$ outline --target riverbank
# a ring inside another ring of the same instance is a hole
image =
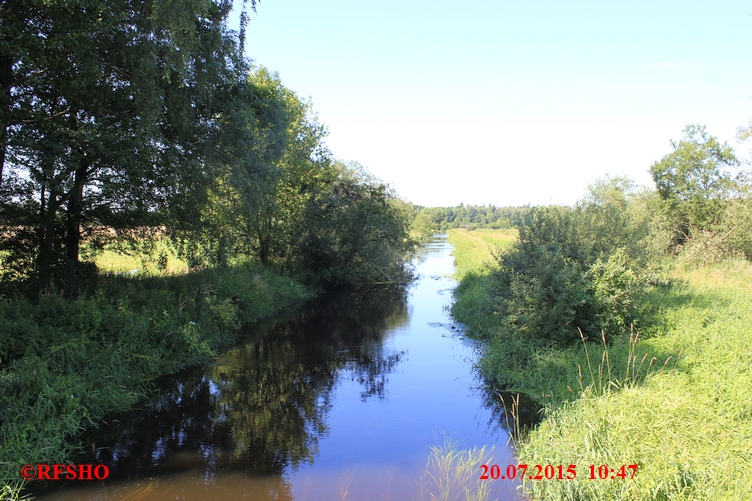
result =
[[[268,269],[247,265],[174,275],[122,275],[107,273],[100,275],[94,294],[68,299],[60,292],[45,292],[35,304],[23,297],[4,297],[0,304],[0,452],[0,499],[17,498],[23,488],[19,471],[23,464],[46,463],[65,463],[77,448],[76,437],[86,428],[99,425],[106,414],[128,409],[147,394],[150,380],[209,360],[221,349],[233,344],[241,327],[295,307],[313,296],[312,292],[298,282]]]
[[[109,425],[86,435],[87,454],[76,458],[77,463],[106,465],[110,472],[107,481],[95,485],[40,483],[40,499],[70,500],[132,498],[142,496],[203,500],[209,497],[268,499],[270,491],[283,498],[317,500],[456,499],[469,492],[477,499],[515,499],[516,482],[481,480],[480,464],[508,465],[515,460],[508,446],[508,433],[500,424],[501,404],[480,390],[470,361],[476,358],[476,344],[458,333],[447,311],[454,285],[451,248],[442,237],[423,246],[412,259],[416,279],[408,286],[378,286],[330,292],[289,315],[253,326],[241,340],[208,363],[156,381],[149,400],[140,402],[131,414],[108,416]]]
[[[637,332],[606,333],[608,343],[582,343],[564,348],[499,337],[494,334],[493,306],[481,287],[491,271],[476,261],[476,273],[468,273],[456,293],[454,316],[467,324],[470,333],[489,338],[480,366],[487,382],[530,395],[544,405],[544,420],[517,442],[518,462],[545,465],[577,465],[578,476],[575,480],[528,481],[524,490],[531,499],[561,500],[606,499],[751,499],[752,479],[743,473],[752,468],[752,402],[747,391],[752,384],[752,331],[752,264],[746,261],[729,261],[697,268],[675,262],[658,285],[644,299],[642,328]],[[620,466],[638,465],[635,477],[619,478]],[[605,479],[599,479],[598,467],[604,463],[609,469]],[[590,480],[590,465],[595,465],[595,479]],[[464,235],[452,232],[451,239],[464,239]],[[460,252],[454,258],[466,259]]]

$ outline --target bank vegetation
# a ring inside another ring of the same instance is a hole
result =
[[[527,394],[542,405],[540,425],[514,435],[518,461],[526,464],[578,465],[577,480],[525,482],[524,491],[530,499],[562,500],[605,499],[751,499],[752,485],[749,476],[738,474],[752,467],[752,403],[747,392],[752,382],[752,262],[752,203],[748,173],[729,146],[720,143],[701,126],[688,126],[683,139],[671,143],[674,150],[651,166],[655,188],[639,188],[623,177],[598,180],[574,207],[539,207],[512,245],[484,247],[479,242],[491,242],[490,234],[451,230],[462,281],[455,293],[453,313],[475,336],[487,339],[479,367],[490,390]],[[638,464],[635,479],[589,479],[588,467],[605,465],[617,472],[622,465]],[[474,242],[478,252],[463,251]],[[741,140],[750,131],[741,129]]]
[[[84,429],[101,424],[107,413],[127,409],[144,396],[154,378],[205,361],[230,344],[245,325],[295,307],[322,290],[386,282],[403,283],[410,278],[404,259],[412,244],[408,232],[414,209],[356,162],[336,160],[325,145],[326,129],[309,103],[284,86],[276,74],[253,64],[243,49],[248,12],[256,2],[244,2],[237,29],[230,28],[232,2],[208,0],[183,1],[178,10],[170,3],[109,1],[59,2],[25,0],[0,4],[0,392],[0,498],[13,498],[21,493],[20,468],[25,463],[67,463]]]

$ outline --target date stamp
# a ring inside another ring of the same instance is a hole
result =
[[[573,480],[578,478],[578,468],[576,464],[562,465],[531,465],[525,464],[507,465],[505,469],[496,464],[484,464],[480,466],[481,474],[478,480],[512,480],[518,478],[522,480]],[[583,476],[589,480],[622,480],[633,479],[638,469],[637,464],[612,466],[605,464],[587,466]]]

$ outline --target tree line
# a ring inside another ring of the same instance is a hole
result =
[[[412,224],[413,231],[420,237],[426,237],[437,232],[443,232],[453,228],[463,228],[472,230],[478,228],[504,229],[521,227],[529,223],[533,208],[529,206],[517,207],[498,207],[494,205],[470,205],[460,204],[459,206],[449,207],[415,207],[416,214]]]
[[[245,56],[243,42],[248,16],[245,2],[237,29],[230,29],[231,0],[188,0],[177,9],[170,3],[111,0],[60,2],[21,0],[0,6],[0,248],[3,279],[35,284],[37,288],[84,279],[96,272],[87,257],[117,239],[141,240],[156,233],[167,237],[191,267],[224,266],[240,260],[251,260],[305,274],[326,286],[389,280],[404,272],[400,263],[408,244],[409,206],[399,200],[387,185],[373,178],[357,163],[337,161],[325,146],[326,127],[318,121],[311,105],[282,84],[277,75],[255,65]]]

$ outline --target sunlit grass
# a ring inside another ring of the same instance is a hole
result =
[[[456,270],[455,274],[458,279],[462,279],[469,273],[480,273],[494,266],[495,260],[495,253],[502,249],[509,247],[518,238],[519,232],[515,229],[502,229],[498,230],[482,229],[471,231],[463,229],[450,229],[448,241],[455,247],[453,252]]]
[[[453,308],[453,314],[467,325],[470,333],[490,338],[480,364],[490,383],[511,392],[526,393],[545,406],[543,422],[514,443],[520,464],[577,465],[578,479],[569,481],[528,481],[523,487],[531,500],[752,500],[752,424],[752,263],[735,260],[703,267],[696,263],[678,264],[666,278],[667,284],[648,293],[642,332],[605,332],[603,338],[564,348],[546,345],[526,339],[500,337],[490,300],[488,275],[492,270],[491,252],[477,232],[454,232],[451,238],[459,250],[455,255],[461,281]],[[635,479],[589,479],[589,467],[605,464],[617,471],[622,465],[639,464]]]
[[[446,438],[442,445],[431,447],[425,471],[420,481],[419,499],[437,501],[486,501],[490,499],[490,482],[479,480],[479,468],[481,464],[487,464],[491,463],[493,448],[481,448],[463,449],[460,442]]]
[[[491,286],[490,273],[495,269],[497,253],[513,244],[518,237],[519,232],[515,229],[489,230],[485,229],[470,231],[462,229],[451,229],[449,233],[449,241],[455,248],[453,252],[455,267],[455,276],[462,281],[455,292],[455,300],[452,306],[452,315],[466,325],[470,334],[476,337],[484,337],[493,331],[496,321],[494,317],[494,308],[488,291]]]
[[[166,259],[166,268],[163,270],[159,270],[156,258],[147,258],[114,250],[108,249],[102,251],[97,254],[94,260],[99,270],[104,272],[125,273],[149,273],[154,274],[165,273],[169,274],[184,273],[188,271],[188,267],[185,261],[181,260],[171,248],[163,242],[158,242],[155,247],[155,257],[164,252]]]
[[[677,270],[673,275],[676,285],[652,296],[659,307],[660,317],[648,330],[634,357],[610,347],[607,356],[597,360],[599,352],[590,348],[591,370],[574,353],[549,357],[559,359],[560,368],[534,361],[539,376],[529,384],[541,395],[549,391],[554,395],[546,409],[547,419],[518,446],[520,462],[540,464],[577,464],[581,475],[577,480],[565,482],[528,482],[526,487],[533,500],[638,499],[752,499],[752,477],[746,474],[752,467],[752,400],[748,389],[752,387],[752,291],[749,280],[752,264],[733,262],[698,270]],[[639,464],[635,479],[587,480],[587,465],[618,467],[624,464]],[[635,367],[649,366],[642,377],[625,379],[628,384],[614,384],[624,380],[620,376],[598,379],[607,372],[606,363],[640,374]],[[564,381],[576,381],[578,376],[582,383],[570,390],[561,388]],[[643,361],[642,352],[653,354]],[[667,357],[682,352],[679,359]],[[547,377],[556,382],[546,384]]]

